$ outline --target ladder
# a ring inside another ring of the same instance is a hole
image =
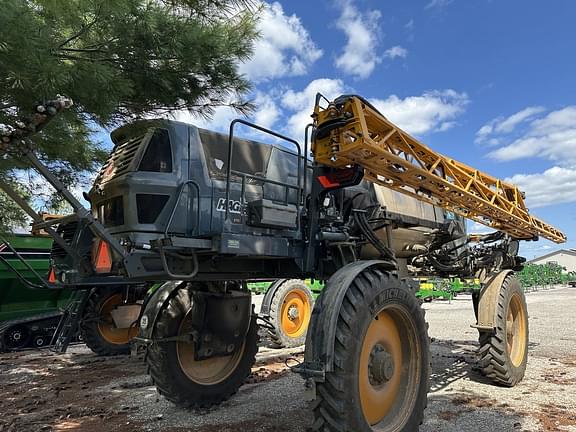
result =
[[[51,350],[57,353],[65,353],[70,343],[75,337],[79,330],[79,324],[86,304],[91,292],[91,289],[77,289],[72,295],[70,302],[64,311],[57,328],[53,336],[51,343]]]

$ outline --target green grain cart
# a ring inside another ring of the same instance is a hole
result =
[[[70,301],[70,290],[33,289],[22,282],[19,276],[24,277],[30,282],[40,286],[42,282],[38,276],[46,277],[49,270],[49,257],[52,241],[50,237],[35,236],[26,234],[15,234],[6,239],[10,244],[25,259],[25,263],[16,258],[8,245],[4,242],[0,243],[0,351],[8,351],[29,348],[37,348],[49,345],[53,335],[62,315],[62,311]]]
[[[24,234],[13,234],[0,240],[0,352],[13,351],[30,348],[40,348],[54,344],[53,337],[64,314],[73,300],[72,290],[48,288],[45,283],[49,277],[52,237]],[[93,291],[88,298],[78,325],[72,331],[71,341],[83,340],[92,351],[99,355],[129,354],[131,340],[137,333],[137,329],[129,323],[123,326],[116,325],[113,316],[115,310],[122,307],[134,308],[130,305],[124,306],[123,295],[124,287],[111,286],[107,290]],[[143,297],[145,290],[134,291],[138,293],[140,302]],[[16,257],[15,251],[20,257]]]

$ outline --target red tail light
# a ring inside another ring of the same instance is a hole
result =
[[[93,262],[96,273],[109,273],[112,268],[112,254],[109,245],[105,241],[101,240],[97,240],[95,246],[95,254],[93,254]]]

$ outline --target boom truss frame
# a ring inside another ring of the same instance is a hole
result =
[[[434,151],[389,121],[375,108],[361,97],[351,95],[341,97],[324,107],[320,106],[321,96],[317,97],[313,116],[315,129],[312,145],[312,151],[315,159],[318,163],[337,168],[358,164],[364,169],[367,180],[448,210],[495,229],[504,232],[517,239],[534,240],[540,236],[557,243],[566,242],[566,236],[558,229],[531,215],[525,204],[524,195],[517,187]]]

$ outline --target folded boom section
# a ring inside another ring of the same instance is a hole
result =
[[[315,131],[312,148],[316,162],[334,167],[343,167],[355,164],[365,169],[365,179],[446,209],[505,233],[517,239],[535,239],[540,236],[557,243],[565,243],[566,237],[561,231],[530,214],[524,202],[524,194],[515,186],[438,153],[421,143],[389,121],[368,102],[357,96],[343,96],[323,107],[317,102],[314,113]]]

